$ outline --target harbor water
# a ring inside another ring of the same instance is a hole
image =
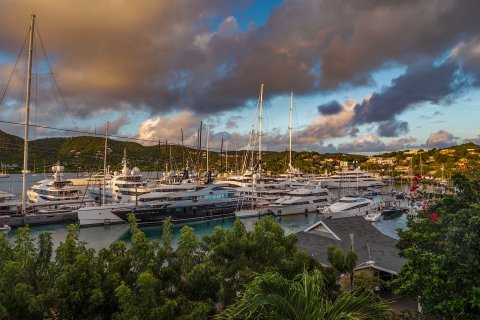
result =
[[[128,224],[84,228],[80,229],[79,239],[87,242],[89,247],[97,249],[108,247],[112,242],[119,241],[129,242],[131,236]],[[193,222],[182,224],[178,224],[174,226],[174,232],[175,240],[178,240],[181,228],[187,225],[195,229],[195,234],[200,238],[214,232],[215,227],[229,228],[233,226],[236,217],[231,217],[213,220]],[[307,227],[323,218],[322,214],[310,214],[306,216],[301,215],[278,217],[274,219],[280,224],[287,234],[299,232]],[[67,224],[56,224],[50,225],[30,227],[33,239],[43,232],[48,232],[52,234],[53,239],[55,246],[65,239]],[[398,239],[396,228],[406,229],[406,214],[398,218],[390,220],[383,220],[373,223],[382,233],[391,237]],[[21,195],[22,183],[22,178],[20,174],[12,174],[7,178],[0,179],[0,190],[10,192],[17,195]],[[140,227],[149,239],[160,240],[162,235],[162,225],[149,225]],[[27,188],[29,188],[35,183],[45,178],[45,174],[38,174],[36,175],[28,175]],[[252,230],[258,218],[241,219],[248,230]],[[64,178],[77,178],[77,173],[66,173]],[[8,237],[13,239],[15,235],[15,230],[8,232]],[[145,176],[155,177],[157,173],[150,173]],[[382,196],[378,196],[376,201],[380,201],[384,200]]]

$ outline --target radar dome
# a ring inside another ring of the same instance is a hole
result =
[[[140,173],[140,169],[138,167],[134,167],[131,171],[132,176],[133,175],[136,175]]]
[[[129,171],[128,167],[125,166],[122,170],[122,174],[124,175],[128,175],[130,171]]]

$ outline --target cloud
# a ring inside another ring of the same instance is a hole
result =
[[[342,109],[342,105],[337,101],[330,101],[330,102],[323,104],[319,105],[317,108],[318,112],[322,114],[323,115],[331,115],[338,114]]]
[[[351,142],[346,143],[342,143],[338,145],[338,152],[353,153],[378,152],[394,151],[411,148],[417,148],[413,144],[417,139],[413,137],[407,137],[395,140],[392,140],[386,143],[375,136],[371,135],[367,135],[356,139]]]
[[[228,129],[237,129],[238,127],[238,126],[237,122],[243,118],[240,116],[231,116],[225,123],[225,128]]]
[[[408,67],[406,72],[401,76],[393,80],[392,85],[380,92],[373,94],[370,98],[355,106],[355,123],[368,123],[393,120],[397,115],[402,113],[408,109],[425,102],[440,103],[452,98],[468,86],[467,82],[457,76],[458,66],[455,61],[449,60],[439,66],[432,63],[420,63]]]
[[[387,121],[383,121],[379,123],[377,131],[378,135],[382,137],[396,137],[400,135],[405,134],[407,133],[409,129],[408,127],[408,123],[404,121],[388,120]]]
[[[181,131],[183,128],[184,142],[187,145],[191,145],[195,144],[197,133],[197,129],[200,125],[201,117],[197,116],[190,112],[184,112],[169,117],[165,115],[145,120],[140,124],[137,137],[141,139],[156,141],[163,141],[167,140],[171,143],[181,144]]]
[[[449,147],[453,145],[457,145],[457,140],[458,138],[453,136],[453,134],[443,130],[439,130],[438,132],[432,133],[426,141],[425,146],[428,148],[445,148]]]
[[[28,28],[28,12],[37,13],[38,26],[52,62],[55,75],[66,99],[76,117],[86,117],[97,110],[110,110],[145,109],[154,116],[175,110],[181,110],[205,115],[242,107],[248,100],[255,99],[259,84],[264,81],[266,97],[283,94],[293,88],[298,95],[317,93],[321,90],[333,90],[347,84],[354,86],[372,82],[371,72],[392,64],[414,65],[420,57],[435,57],[464,41],[464,47],[458,47],[457,57],[464,59],[466,68],[472,66],[464,53],[471,40],[480,30],[477,14],[480,10],[480,2],[475,0],[451,1],[426,0],[422,1],[409,1],[285,0],[272,13],[264,26],[240,30],[235,15],[236,2],[224,0],[199,0],[191,2],[168,0],[123,1],[25,0],[2,0],[0,4],[0,53],[15,56]],[[362,114],[363,121],[376,121],[391,120],[387,113],[370,106]],[[427,18],[418,20],[418,12]],[[375,105],[391,99],[371,102]],[[368,110],[378,113],[379,120]],[[400,111],[393,106],[394,115]],[[213,21],[221,21],[216,28]],[[4,63],[9,71],[11,63]],[[421,85],[428,85],[432,77]]]

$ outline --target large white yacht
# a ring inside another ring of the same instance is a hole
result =
[[[72,181],[63,178],[63,173],[64,167],[58,164],[52,166],[53,175],[53,179],[45,179],[40,181],[33,185],[27,193],[28,198],[30,202],[38,204],[48,204],[57,205],[78,203],[84,200],[84,193],[82,187],[73,185]]]
[[[342,197],[340,200],[323,209],[322,212],[326,218],[339,218],[355,216],[362,216],[367,214],[373,211],[378,209],[376,203],[370,199],[353,197]]]
[[[241,207],[243,202],[243,198],[236,196],[236,190],[219,185],[210,184],[208,185],[203,185],[198,190],[182,192],[172,192],[171,194],[156,201],[143,202],[133,208],[118,208],[113,210],[114,214],[123,219],[126,219],[129,213],[133,212],[137,218],[144,222],[161,222],[167,217],[171,216],[175,222],[210,219],[234,215],[234,211]]]
[[[343,188],[359,188],[363,189],[370,188],[379,188],[384,186],[383,182],[378,180],[372,175],[358,168],[354,170],[343,171],[338,174],[327,176],[322,176],[315,179],[316,182],[320,182],[322,186],[330,189]]]
[[[143,179],[139,169],[136,167],[132,169],[128,169],[127,161],[126,148],[124,151],[124,156],[122,160],[122,168],[121,172],[114,172],[113,178],[104,186],[93,186],[88,188],[88,190],[94,200],[105,203],[122,203],[135,202],[138,198],[140,196],[151,191],[147,187],[147,182]],[[102,201],[104,197],[106,201]]]
[[[300,188],[289,191],[286,195],[281,197],[263,209],[278,215],[288,215],[315,212],[319,212],[319,210],[327,205],[331,199],[327,189],[323,188],[319,185],[314,188]]]

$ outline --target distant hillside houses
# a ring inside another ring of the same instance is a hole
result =
[[[442,149],[444,150],[440,150],[439,153],[445,155],[453,156],[453,154],[457,151],[454,149]]]
[[[381,157],[370,157],[367,161],[367,163],[369,163],[381,165],[394,165],[396,161],[396,158],[394,157],[385,158]]]

